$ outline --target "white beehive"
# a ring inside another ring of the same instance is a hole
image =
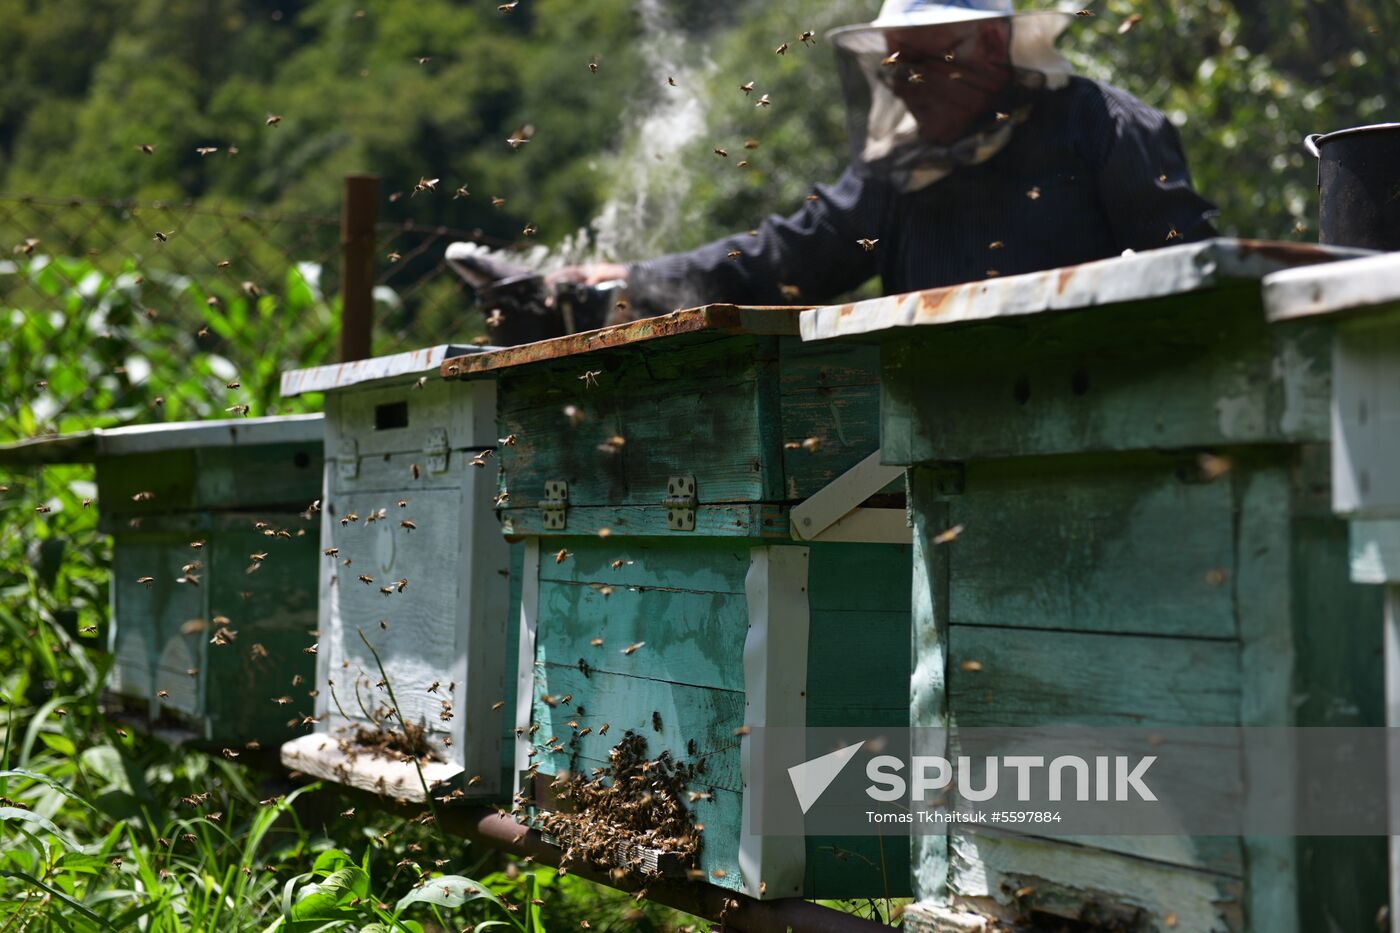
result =
[[[473,796],[503,793],[501,741],[504,691],[509,551],[492,508],[497,471],[494,460],[495,389],[492,383],[445,382],[437,374],[442,359],[472,350],[440,345],[426,350],[285,373],[282,395],[325,392],[326,454],[322,517],[316,731],[283,746],[282,759],[287,766],[328,779],[405,799],[422,799],[422,782],[414,765],[393,752],[406,750],[397,709],[411,734],[421,730],[434,759],[421,767],[427,782],[448,781]],[[375,746],[394,736],[388,751]]]

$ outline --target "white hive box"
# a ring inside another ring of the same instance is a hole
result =
[[[315,733],[283,745],[282,760],[289,767],[346,784],[404,799],[422,799],[422,783],[412,762],[372,748],[374,736],[404,735],[395,716],[386,713],[394,700],[410,730],[423,730],[434,760],[422,767],[427,782],[446,781],[475,797],[502,794],[501,711],[491,708],[504,698],[509,554],[493,509],[497,470],[494,459],[495,387],[490,383],[447,382],[437,375],[441,360],[473,350],[441,345],[429,349],[283,374],[282,395],[325,392],[326,452],[321,538],[319,639]],[[366,639],[382,660],[383,675]]]

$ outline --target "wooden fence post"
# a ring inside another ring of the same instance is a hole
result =
[[[341,224],[340,242],[342,253],[341,284],[342,309],[339,359],[343,362],[367,358],[371,355],[375,240],[378,198],[378,175],[346,175]]]

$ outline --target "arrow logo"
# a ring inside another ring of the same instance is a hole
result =
[[[840,773],[855,754],[864,745],[862,741],[789,768],[788,772],[804,816]]]

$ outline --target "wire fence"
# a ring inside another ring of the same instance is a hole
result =
[[[339,217],[275,213],[204,203],[0,194],[0,377],[0,416],[8,439],[103,423],[268,413],[288,410],[277,398],[277,373],[284,368],[335,362],[342,249]],[[447,244],[461,239],[501,246],[473,231],[389,220],[375,227],[374,324],[372,353],[382,354],[448,342],[464,342],[484,334],[481,316],[469,311],[473,296],[445,262]]]

